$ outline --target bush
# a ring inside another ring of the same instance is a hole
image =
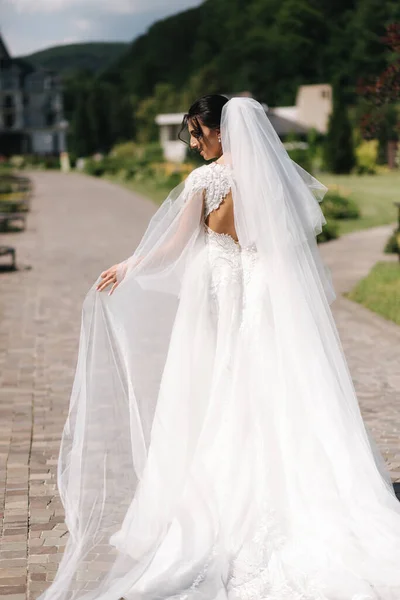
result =
[[[167,178],[167,186],[171,188],[171,189],[177,186],[181,183],[181,177],[180,173],[176,172],[175,173],[171,173]]]
[[[112,149],[109,156],[112,158],[117,159],[123,160],[128,159],[138,159],[138,146],[135,142],[129,141],[131,142],[126,142],[115,145]]]
[[[13,193],[14,189],[12,183],[6,180],[6,181],[1,180],[1,176],[0,179],[0,194],[2,195],[9,194]]]
[[[162,161],[164,157],[162,147],[159,142],[152,142],[154,143],[149,143],[141,147],[141,157],[142,162],[146,163],[150,163]]]
[[[364,140],[357,146],[355,151],[356,155],[357,163],[355,168],[355,172],[359,174],[375,174],[377,171],[378,149],[378,140],[370,140],[368,141]]]
[[[19,169],[22,169],[25,165],[25,160],[24,156],[18,155],[14,155],[16,156],[12,156],[9,161],[12,167]]]
[[[106,172],[106,167],[105,162],[104,160],[98,161],[96,161],[92,159],[88,159],[87,161],[86,159],[84,170],[87,174],[92,176],[99,177],[103,176]]]
[[[60,169],[60,160],[58,156],[48,155],[26,155],[22,166],[25,168],[48,169]]]
[[[109,154],[109,158],[121,164],[135,163],[141,165],[163,161],[163,149],[159,142],[154,142],[146,144],[137,144],[134,142],[127,142],[116,145]]]
[[[312,164],[312,159],[310,153],[308,149],[295,148],[290,150],[289,148],[288,153],[291,159],[301,166],[304,169],[309,172],[312,172],[313,167]]]
[[[317,237],[317,243],[322,243],[338,238],[339,235],[338,230],[338,224],[334,221],[327,221],[326,225],[323,228],[321,233]]]
[[[385,246],[384,248],[384,252],[388,254],[400,254],[400,228],[395,229],[387,241]]]
[[[358,205],[350,198],[343,196],[340,192],[329,190],[325,196],[321,204],[321,208],[323,211],[326,218],[337,219],[358,219],[361,215]]]

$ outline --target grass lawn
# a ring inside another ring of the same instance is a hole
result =
[[[144,196],[152,200],[156,203],[160,205],[166,198],[171,190],[171,188],[157,186],[151,181],[142,182],[128,181],[122,179],[117,176],[107,175],[104,177],[108,180],[118,184],[142,196]]]
[[[397,210],[393,203],[394,201],[400,202],[400,171],[398,170],[393,172],[373,175],[340,175],[322,174],[318,177],[326,186],[336,185],[351,196],[359,206],[362,214],[359,219],[339,221],[339,235],[353,231],[391,223],[397,221]]]
[[[317,176],[326,186],[337,186],[352,197],[360,207],[362,215],[360,219],[344,220],[338,221],[340,235],[353,231],[386,224],[394,223],[397,219],[397,210],[393,203],[400,200],[400,171],[374,175],[344,175],[322,174]],[[171,189],[158,187],[151,181],[141,182],[125,181],[115,176],[107,176],[108,179],[153,200],[159,205],[167,196]]]
[[[358,282],[356,286],[346,295],[348,298],[361,304],[384,317],[400,325],[400,266],[399,262],[378,262],[371,270],[367,276]]]

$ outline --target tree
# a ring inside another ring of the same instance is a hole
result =
[[[381,39],[386,45],[390,51],[389,64],[378,76],[367,81],[360,79],[358,87],[358,93],[364,99],[365,107],[361,120],[361,126],[364,137],[369,138],[377,137],[382,140],[388,141],[398,139],[399,119],[395,108],[400,96],[400,23],[392,23],[387,27],[386,36]]]
[[[76,108],[72,122],[71,145],[73,151],[78,157],[87,156],[92,153],[93,147],[92,130],[90,126],[90,117],[88,109],[87,96],[87,89],[82,89],[77,97]]]
[[[175,112],[179,110],[179,97],[173,85],[166,83],[161,83],[156,86],[153,95],[143,100],[139,103],[135,112],[135,117],[138,129],[137,140],[142,143],[146,143],[158,140],[159,134],[158,126],[155,121],[157,114],[164,112]]]
[[[352,129],[348,115],[347,108],[340,85],[336,84],[333,89],[333,110],[329,120],[328,131],[324,151],[325,165],[328,170],[334,173],[343,174],[350,173],[356,163],[352,133]]]

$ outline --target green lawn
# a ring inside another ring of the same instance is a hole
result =
[[[142,196],[144,196],[154,201],[155,203],[160,204],[165,200],[172,188],[161,187],[154,184],[151,180],[143,182],[127,181],[117,176],[107,175],[104,177],[108,180],[118,184]]]
[[[393,204],[395,201],[400,202],[400,170],[388,173],[373,175],[341,175],[321,174],[318,178],[326,185],[336,185],[343,189],[347,194],[347,191],[360,207],[362,215],[359,219],[339,221],[339,235],[353,231],[391,223],[396,221],[397,217],[397,212],[396,208]]]
[[[337,186],[352,197],[360,207],[362,214],[360,219],[339,221],[339,235],[353,231],[395,222],[397,218],[397,211],[393,203],[396,201],[400,202],[400,171],[374,175],[342,175],[322,174],[317,177],[327,186],[333,185]],[[131,190],[147,197],[159,204],[167,197],[170,189],[157,187],[152,181],[140,182],[127,182],[116,177],[107,176],[107,178],[126,187]]]
[[[371,270],[367,276],[358,282],[356,286],[346,295],[348,298],[361,304],[384,317],[400,325],[400,264],[397,262],[392,263],[382,262],[378,262]]]

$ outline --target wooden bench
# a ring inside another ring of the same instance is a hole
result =
[[[30,209],[31,199],[33,186],[29,178],[23,176],[13,175],[1,175],[0,173],[0,201],[4,201],[8,204],[14,203],[18,203],[18,209],[11,212],[16,212],[29,211]],[[10,196],[9,200],[1,198],[2,195]],[[1,202],[0,205],[0,212],[5,212],[1,210]]]
[[[0,264],[0,268],[5,266],[7,268],[11,270],[16,270],[16,253],[15,248],[6,246],[0,246],[0,257],[7,256],[11,256],[11,263],[10,265],[6,265]]]
[[[21,231],[25,230],[26,224],[26,213],[24,212],[0,212],[0,224],[4,224],[4,227],[7,228],[9,223],[17,220],[22,222],[22,224]],[[1,208],[1,204],[0,202],[0,206]]]

